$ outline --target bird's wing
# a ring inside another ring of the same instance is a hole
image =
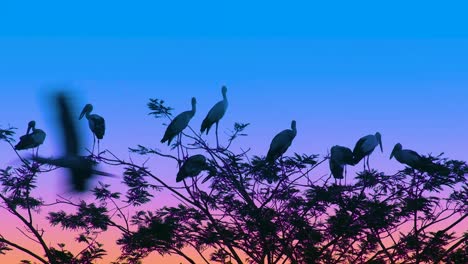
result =
[[[216,103],[210,110],[207,117],[214,122],[218,121],[223,117],[225,112],[224,105],[224,101],[220,101]]]
[[[283,154],[291,144],[291,141],[293,137],[289,130],[284,130],[276,135],[273,139],[270,145],[270,148],[266,157],[273,158],[272,155],[274,155]]]
[[[34,142],[32,134],[28,134],[20,137],[20,141],[16,144],[15,149],[20,150],[28,148],[34,144]]]
[[[406,150],[404,151],[411,155],[420,159],[421,159],[421,157],[416,151],[410,150]]]
[[[61,127],[62,134],[64,146],[65,146],[66,154],[70,156],[78,155],[80,142],[77,131],[72,114],[70,108],[69,102],[69,98],[67,98],[66,94],[62,92],[57,95],[56,100],[58,112],[58,120]]]
[[[341,165],[337,163],[334,159],[330,159],[329,163],[330,169],[330,170],[332,174],[335,179],[343,179],[344,166]]]
[[[208,132],[213,124],[218,121],[223,117],[225,111],[223,101],[220,101],[217,103],[212,107],[203,121],[201,126],[201,130],[202,134],[206,129],[208,134]]]
[[[168,127],[166,131],[171,133],[172,134],[177,134],[183,131],[186,127],[187,126],[190,119],[190,111],[185,111],[175,117],[171,122]]]
[[[365,137],[363,137],[359,139],[356,144],[353,150],[353,153],[355,153],[361,150],[362,149],[360,149],[362,145],[363,145],[367,138]]]
[[[31,134],[33,139],[34,143],[39,144],[39,145],[43,143],[45,139],[46,135],[46,133],[42,130],[36,129],[38,130],[34,131],[36,132]]]
[[[92,114],[91,117],[90,122],[92,119],[93,125],[93,126],[92,130],[95,134],[98,139],[102,139],[105,133],[105,122],[104,118],[96,114]]]
[[[365,155],[364,150],[363,152],[362,148],[369,136],[365,136],[365,137],[360,138],[356,144],[353,150],[354,160],[355,163],[358,163]]]

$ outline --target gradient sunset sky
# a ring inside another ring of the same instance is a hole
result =
[[[16,126],[20,135],[26,131],[27,122],[34,119],[48,134],[41,153],[45,155],[58,154],[59,147],[49,111],[48,95],[57,87],[68,87],[75,91],[77,113],[85,103],[93,103],[95,112],[106,118],[107,131],[102,146],[126,158],[127,148],[140,144],[170,150],[159,143],[165,128],[160,121],[148,116],[147,102],[149,98],[161,98],[174,108],[176,114],[190,109],[190,97],[195,96],[198,101],[198,111],[190,125],[198,129],[207,112],[221,97],[220,87],[225,84],[228,88],[229,108],[220,125],[221,139],[235,122],[251,123],[247,131],[250,136],[240,139],[234,148],[252,147],[252,154],[265,155],[272,137],[280,131],[289,127],[292,119],[297,120],[298,135],[288,152],[327,154],[327,149],[336,144],[351,147],[362,136],[380,131],[385,153],[376,152],[371,158],[371,166],[391,172],[403,167],[394,160],[389,160],[390,151],[397,142],[422,154],[445,152],[446,157],[468,161],[468,36],[466,6],[463,2],[419,1],[329,1],[325,4],[305,4],[312,1],[297,2],[275,1],[193,1],[156,4],[149,1],[80,1],[73,4],[68,1],[40,1],[21,3],[9,1],[0,5],[0,85],[1,97],[0,126]],[[39,180],[39,189],[52,199],[56,193],[62,193],[60,175]],[[6,144],[0,144],[1,167],[19,163],[16,157]],[[171,182],[175,178],[175,164],[159,164],[153,169]],[[12,233],[18,223],[12,220],[0,228],[0,233]],[[0,263],[9,263],[25,256],[12,254],[0,257]],[[82,121],[82,129],[92,144],[86,122]],[[316,175],[328,172],[325,164]],[[0,211],[2,220],[9,219],[4,211]],[[172,196],[163,196],[169,203]],[[209,136],[214,142],[214,133]]]

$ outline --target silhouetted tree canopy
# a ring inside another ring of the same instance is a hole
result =
[[[12,249],[22,251],[31,257],[21,263],[96,263],[107,254],[106,245],[116,243],[121,249],[121,254],[113,263],[142,263],[149,254],[179,255],[188,263],[440,263],[468,263],[468,233],[455,230],[466,229],[468,210],[467,164],[463,161],[452,160],[444,156],[420,155],[426,165],[414,168],[408,166],[392,175],[379,171],[377,164],[354,175],[347,174],[347,184],[335,181],[330,174],[322,175],[316,173],[318,167],[323,166],[328,170],[329,157],[313,153],[293,153],[289,152],[273,161],[267,161],[265,155],[257,156],[251,154],[250,145],[235,150],[232,143],[247,134],[249,124],[237,122],[231,129],[226,141],[220,140],[218,147],[215,143],[213,131],[207,137],[198,131],[199,124],[190,124],[173,139],[170,152],[161,151],[158,138],[151,146],[138,145],[129,147],[130,156],[158,157],[159,164],[148,160],[139,164],[132,159],[117,157],[103,138],[106,149],[99,153],[89,152],[87,157],[97,164],[121,170],[119,187],[101,181],[87,191],[95,198],[90,200],[74,195],[66,196],[58,195],[54,201],[46,201],[36,191],[38,178],[54,172],[61,173],[60,166],[39,163],[31,160],[27,153],[14,150],[14,144],[18,138],[13,127],[0,128],[0,142],[11,146],[11,152],[19,157],[20,163],[13,165],[2,164],[0,171],[0,214],[9,214],[19,219],[18,229],[42,248],[37,252],[15,242],[16,237],[6,237],[0,232],[0,254],[11,254]],[[161,138],[165,129],[163,124],[170,122],[174,116],[173,109],[160,99],[150,99],[148,103],[149,114],[156,119],[147,126],[161,125]],[[74,251],[60,241],[46,241],[47,226],[37,225],[37,218],[45,218],[50,225],[62,228],[64,236],[74,235],[76,244],[81,245],[82,251]],[[156,167],[179,165],[180,182],[176,182],[177,172],[170,176],[154,173]],[[118,232],[120,238],[116,241],[100,241],[100,234],[105,232]],[[160,198],[162,193],[169,194],[177,200],[176,206]],[[124,185],[125,193],[112,191]],[[224,130],[226,124],[221,120],[219,125]],[[158,209],[147,210],[147,204]],[[117,185],[118,181],[109,181]]]

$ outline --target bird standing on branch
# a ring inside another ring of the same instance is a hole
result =
[[[88,121],[89,127],[93,134],[93,145],[92,152],[94,155],[94,151],[96,140],[97,137],[98,145],[98,157],[100,154],[100,140],[104,138],[103,137],[105,133],[105,122],[104,118],[99,115],[95,114],[90,114],[93,110],[93,106],[90,104],[86,104],[81,113],[79,117],[79,121],[80,120],[85,116]]]
[[[354,161],[353,152],[349,148],[337,145],[336,145],[331,148],[330,155],[329,164],[332,175],[335,179],[339,179],[341,181],[344,177],[345,166],[348,165],[354,165]]]
[[[218,131],[218,127],[220,119],[221,120],[225,113],[227,109],[228,105],[227,94],[226,96],[227,91],[227,87],[223,85],[222,89],[222,93],[223,99],[217,103],[212,107],[203,121],[200,130],[202,134],[206,129],[206,133],[208,136],[209,131],[213,124],[216,124],[216,138],[217,146],[219,149]]]
[[[296,121],[294,119],[291,123],[291,129],[288,129],[284,130],[276,135],[271,142],[269,150],[266,157],[266,161],[273,162],[284,154],[290,146],[297,133],[296,125]]]
[[[423,172],[433,173],[437,173],[441,175],[447,175],[451,172],[446,167],[439,165],[441,164],[436,164],[429,159],[430,158],[423,157],[416,152],[412,150],[402,148],[402,144],[397,143],[394,147],[390,156],[391,160],[394,156],[397,161],[410,167],[411,168],[416,169]]]
[[[173,119],[167,128],[163,137],[161,141],[161,143],[163,143],[167,141],[167,143],[169,146],[174,137],[178,136],[188,125],[190,121],[193,117],[196,111],[196,99],[194,96],[191,101],[192,106],[192,110],[183,112],[181,113]]]
[[[39,147],[44,141],[46,137],[46,133],[42,130],[35,127],[37,122],[33,121],[28,122],[28,126],[26,134],[20,137],[20,141],[15,145],[15,149],[18,150],[32,149],[36,148],[36,156],[38,155],[38,151]],[[33,152],[34,154],[34,149]]]
[[[194,177],[201,173],[201,171],[206,170],[208,169],[208,165],[205,156],[201,155],[202,154],[198,154],[190,157],[186,160],[185,161],[179,170],[178,174],[177,175],[176,182],[179,182],[189,177]]]
[[[381,152],[383,152],[382,142],[381,138],[381,134],[378,132],[374,134],[376,135],[368,135],[363,137],[359,139],[355,146],[353,151],[354,159],[354,163],[357,164],[364,158],[364,171],[366,167],[366,162],[368,170],[370,170],[369,161],[369,157],[378,145],[380,146]],[[367,163],[366,160],[366,156],[367,158]]]

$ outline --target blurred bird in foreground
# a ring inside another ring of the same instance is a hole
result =
[[[87,190],[87,184],[95,175],[112,176],[112,174],[100,171],[94,169],[96,162],[90,157],[79,156],[79,150],[81,146],[81,142],[76,127],[75,120],[72,114],[69,99],[64,92],[60,92],[55,97],[57,117],[57,122],[59,123],[63,140],[63,145],[65,149],[65,154],[63,157],[56,159],[52,159],[40,157],[33,157],[34,160],[40,163],[45,163],[69,169],[69,183],[74,191],[83,192]]]

